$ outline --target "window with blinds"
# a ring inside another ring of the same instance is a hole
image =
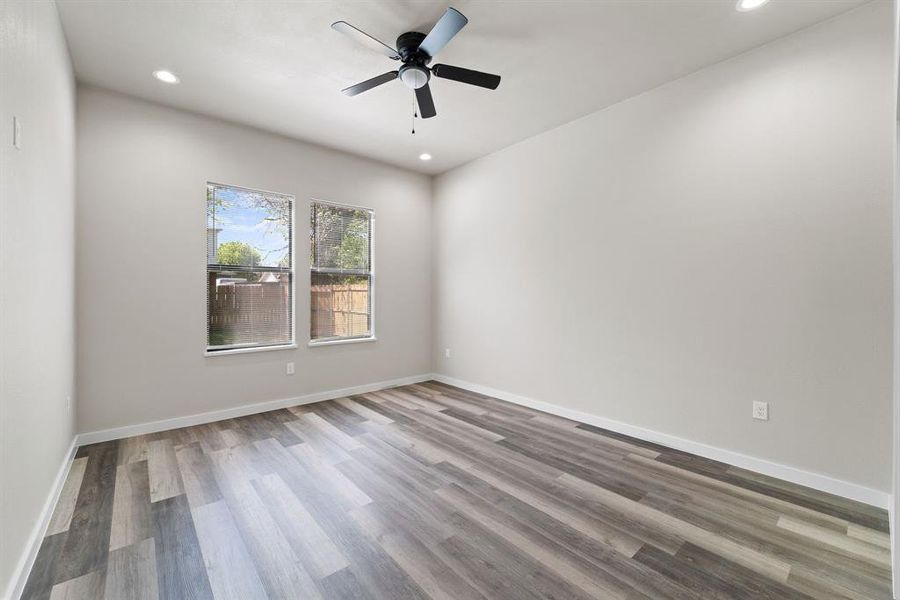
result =
[[[293,258],[292,253],[293,197],[284,195],[210,183],[207,187],[207,353],[230,350],[269,347],[293,344]]]
[[[373,272],[372,267],[372,244],[373,210],[313,201],[311,208],[310,234],[311,294],[311,317],[310,338],[312,342],[373,338],[372,299]]]

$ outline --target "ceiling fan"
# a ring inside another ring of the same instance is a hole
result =
[[[453,7],[448,9],[427,35],[419,32],[407,32],[400,35],[396,42],[397,50],[387,45],[344,21],[339,21],[332,24],[333,29],[346,35],[373,50],[403,63],[398,70],[390,71],[342,90],[347,96],[354,96],[380,85],[398,79],[415,92],[421,118],[430,118],[437,115],[428,82],[434,76],[490,89],[496,89],[500,82],[500,76],[444,64],[436,64],[431,67],[427,66],[435,55],[467,24],[468,19]]]

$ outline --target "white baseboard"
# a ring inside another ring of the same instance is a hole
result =
[[[37,522],[33,528],[27,544],[13,572],[4,596],[8,600],[18,599],[21,595],[48,527],[58,499],[72,463],[77,445],[77,435],[72,440],[58,471],[52,487],[45,501]]]
[[[891,504],[891,494],[817,473],[781,464],[693,441],[668,434],[632,425],[478,384],[435,373],[432,378],[443,383],[584,423],[714,460],[846,498],[888,510]]]
[[[900,599],[900,539],[896,528],[897,524],[898,510],[896,497],[889,511],[889,525],[891,545],[892,567],[892,595],[895,600]],[[893,490],[897,491],[896,483]]]
[[[422,382],[431,378],[431,374],[422,374],[414,376],[345,388],[320,392],[294,397],[239,406],[220,410],[96,431],[78,434],[77,439],[78,446],[124,438],[202,424],[284,408],[375,391],[388,388]]]

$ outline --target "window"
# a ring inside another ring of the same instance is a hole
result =
[[[289,196],[209,183],[207,189],[207,351],[211,354],[228,350],[273,347],[293,344],[293,258],[292,254],[293,198]]]
[[[313,202],[311,206],[310,250],[311,254],[311,319],[310,338],[312,343],[345,340],[373,338],[372,307],[372,238],[373,210],[318,202]]]

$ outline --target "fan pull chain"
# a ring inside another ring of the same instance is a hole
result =
[[[415,136],[415,119],[418,117],[416,107],[416,100],[414,95],[413,97],[413,108],[414,110],[412,122],[412,129],[411,134]]]

